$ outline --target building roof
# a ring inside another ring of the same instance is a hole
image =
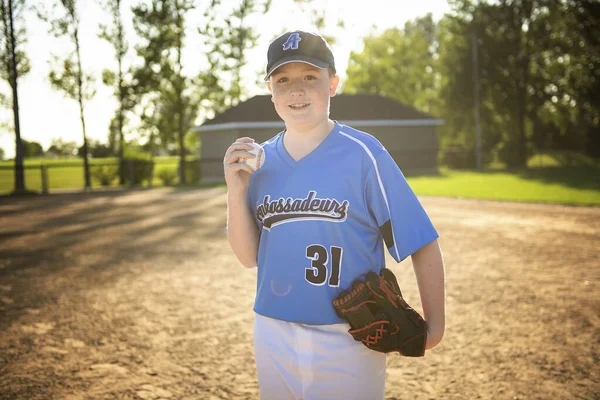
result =
[[[394,100],[378,95],[359,94],[353,95],[341,94],[331,98],[330,118],[340,121],[367,121],[371,120],[388,121],[418,120],[424,122],[430,119],[433,125],[438,120],[427,114],[423,113]],[[204,130],[215,125],[238,123],[257,123],[282,122],[271,101],[271,95],[257,95],[217,115],[213,119],[205,121],[202,125],[203,129],[195,130]]]

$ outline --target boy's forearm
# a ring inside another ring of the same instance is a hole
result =
[[[412,260],[419,289],[423,311],[424,318],[428,326],[428,336],[426,348],[429,349],[437,345],[442,339],[445,329],[445,275],[442,254],[437,239],[412,255]]]
[[[239,261],[246,267],[250,268],[257,266],[257,258],[259,237],[257,228],[249,209],[248,209],[245,192],[236,192],[228,191],[227,198],[228,209],[227,210],[227,224],[228,222],[227,236],[231,247]]]

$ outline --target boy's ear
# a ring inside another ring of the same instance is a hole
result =
[[[330,78],[330,88],[329,86],[330,92],[330,97],[334,97],[336,95],[338,84],[339,86],[339,76],[337,75],[335,75]]]
[[[267,82],[267,87],[271,94],[273,93],[271,84],[270,79],[269,77],[269,80]]]

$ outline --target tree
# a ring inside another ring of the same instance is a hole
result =
[[[56,138],[51,140],[51,144],[46,152],[49,155],[62,156],[71,157],[77,154],[77,149],[78,147],[75,141],[65,141],[61,138]]]
[[[85,103],[96,94],[91,85],[94,80],[93,76],[83,72],[80,48],[80,17],[76,5],[76,0],[60,0],[55,3],[53,9],[60,15],[52,17],[45,13],[39,12],[39,17],[51,25],[51,33],[58,37],[66,37],[74,47],[73,52],[61,61],[55,55],[53,58],[56,65],[54,69],[49,72],[49,79],[52,86],[57,89],[64,92],[66,96],[77,101],[79,105],[80,118],[82,127],[83,141],[84,177],[86,189],[91,189],[91,184],[88,154],[88,144],[84,112]]]
[[[23,153],[23,158],[39,157],[44,155],[43,147],[38,142],[32,141],[28,141],[24,139],[22,139]]]
[[[244,87],[242,83],[242,71],[246,63],[246,52],[256,46],[259,37],[254,28],[248,25],[249,17],[255,14],[265,14],[270,10],[271,0],[240,0],[237,7],[223,19],[223,12],[213,5],[206,10],[205,16],[208,20],[205,26],[197,28],[199,32],[203,37],[208,48],[207,57],[211,67],[200,74],[200,79],[202,90],[201,96],[208,108],[220,112],[237,104],[245,97]]]
[[[4,149],[2,148],[0,148],[0,160],[4,160],[6,154]]]
[[[388,29],[379,35],[372,35],[364,38],[364,49],[360,52],[351,52],[344,91],[348,93],[366,93],[382,95],[399,101],[427,113],[433,112],[434,103],[438,93],[438,84],[435,67],[436,24],[432,21],[431,13],[422,18],[407,22],[402,30],[397,28]]]
[[[600,155],[600,123],[600,5],[593,1],[512,0],[486,1],[453,0],[451,4],[454,12],[445,16],[436,25],[425,17],[410,21],[401,29],[393,29],[365,38],[364,52],[351,54],[345,91],[376,93],[394,98],[414,107],[443,118],[446,124],[438,130],[441,147],[458,146],[471,157],[475,150],[474,93],[474,76],[478,76],[483,148],[488,151],[487,162],[494,155],[511,167],[524,167],[532,148],[572,149]],[[479,62],[474,66],[474,51]]]
[[[575,107],[581,117],[577,120],[584,122],[583,126],[577,128],[586,132],[585,150],[591,156],[600,158],[600,3],[594,0],[568,0],[564,13],[570,22],[566,32],[575,33],[573,49],[577,51],[574,55],[570,82],[575,86],[578,94]]]
[[[123,130],[125,122],[125,114],[133,108],[131,83],[126,83],[125,78],[126,72],[123,65],[124,58],[128,50],[128,44],[125,38],[125,35],[121,12],[122,0],[106,0],[102,5],[107,9],[111,16],[112,20],[112,26],[101,25],[99,37],[110,43],[114,47],[117,64],[117,71],[104,70],[102,78],[104,84],[114,88],[118,104],[115,116],[109,127],[109,141],[113,147],[116,141],[117,154],[119,161],[120,169],[123,165],[123,161],[124,147],[125,143]],[[119,174],[120,180],[120,184],[125,184],[124,180],[125,174]],[[116,140],[111,140],[110,136],[116,134]]]
[[[581,150],[584,145],[586,131],[583,113],[591,117],[593,107],[581,98],[595,79],[590,71],[597,70],[598,60],[597,52],[582,35],[582,27],[573,17],[573,9],[584,3],[547,0],[504,0],[492,3],[461,0],[454,2],[457,13],[455,18],[466,36],[476,35],[480,62],[478,66],[481,78],[482,103],[488,103],[488,121],[494,118],[501,131],[496,147],[500,159],[514,167],[525,167],[531,147],[557,147]]]
[[[103,158],[110,157],[114,155],[109,146],[98,141],[93,139],[88,141],[88,151],[89,155],[93,158]],[[83,146],[78,148],[77,153],[79,156],[83,156],[83,150],[84,152]]]
[[[294,0],[294,3],[299,6],[303,13],[309,14],[310,21],[317,31],[332,47],[336,41],[336,35],[330,32],[331,27],[327,23],[327,21],[331,21],[331,15],[328,15],[326,8],[320,8],[320,1],[316,7],[314,0]],[[338,19],[335,26],[344,30],[344,20]]]
[[[134,16],[134,28],[145,43],[136,47],[137,54],[144,59],[144,66],[135,71],[134,76],[138,96],[144,96],[146,100],[142,106],[144,110],[142,121],[155,123],[163,145],[175,140],[179,150],[179,173],[180,183],[186,183],[185,152],[184,137],[195,121],[199,104],[197,93],[193,90],[194,84],[189,76],[186,76],[183,70],[183,51],[186,34],[186,13],[195,7],[191,0],[153,0],[150,4],[142,3],[132,8]],[[150,128],[152,133],[155,128]]]
[[[0,36],[0,56],[3,68],[0,71],[0,75],[2,79],[8,82],[12,90],[12,103],[15,138],[14,180],[15,184],[14,193],[26,193],[25,179],[23,163],[23,149],[20,128],[19,106],[18,93],[18,79],[30,71],[29,61],[21,47],[26,41],[26,32],[23,20],[23,12],[26,6],[24,0],[0,0],[0,16],[2,19],[2,33]]]

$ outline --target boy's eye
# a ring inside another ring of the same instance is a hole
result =
[[[317,77],[313,75],[308,75],[304,78],[307,80],[313,80],[317,79]]]
[[[284,83],[288,81],[288,78],[286,77],[282,77],[278,79],[277,82],[278,83]]]

